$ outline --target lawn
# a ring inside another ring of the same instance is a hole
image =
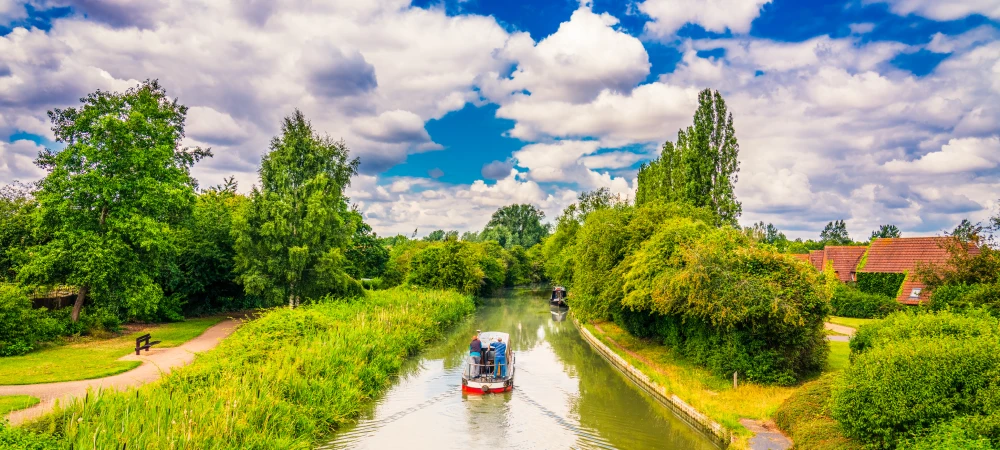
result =
[[[141,364],[137,361],[118,361],[119,358],[134,352],[135,338],[149,332],[154,340],[162,341],[155,348],[175,347],[198,336],[211,326],[221,321],[224,317],[193,318],[183,322],[157,325],[129,334],[107,339],[85,339],[79,342],[45,348],[20,356],[0,358],[0,385],[14,385],[56,382],[99,378],[125,372]]]
[[[880,320],[882,319],[870,319],[854,318],[831,316],[828,321],[829,322],[835,324],[846,326],[856,329],[861,326],[869,324]]]
[[[848,342],[829,341],[828,343],[830,348],[830,352],[828,358],[826,372],[830,372],[843,370],[847,368],[849,364],[850,349]]]
[[[1,417],[12,411],[23,409],[33,406],[41,401],[37,398],[32,396],[22,395],[14,395],[12,396],[0,396],[0,417]]]

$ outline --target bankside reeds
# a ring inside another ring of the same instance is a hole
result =
[[[405,360],[448,326],[470,313],[474,308],[472,299],[456,293],[399,288],[369,293],[367,297],[348,302],[325,302],[293,310],[277,309],[245,325],[215,349],[158,382],[124,392],[93,393],[28,426],[32,429],[58,435],[66,447],[92,448],[169,449],[178,448],[308,448],[357,415],[363,403],[384,391]]]

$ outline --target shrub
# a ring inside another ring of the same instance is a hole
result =
[[[877,294],[866,293],[838,281],[834,285],[831,301],[832,314],[837,316],[859,318],[882,318],[895,311],[901,310],[903,306],[893,297]]]
[[[30,300],[24,290],[14,285],[0,283],[0,356],[7,356],[22,355],[34,349],[37,342],[50,340],[63,333],[63,329],[59,320],[50,317],[45,309],[37,310],[32,309]]]
[[[951,449],[974,450],[993,450],[997,448],[986,435],[991,434],[997,437],[998,416],[993,415],[986,417],[979,416],[973,417],[963,417],[936,425],[926,434],[916,438],[912,438],[900,443],[897,448],[901,450],[930,450]]]
[[[0,419],[0,448],[7,449],[30,450],[53,450],[62,448],[57,439],[51,435],[44,433],[35,433],[24,429],[11,426],[4,420]]]
[[[903,282],[907,275],[906,273],[875,273],[857,272],[857,289],[863,293],[880,295],[895,298],[898,296],[899,290]]]
[[[804,384],[779,406],[773,415],[776,425],[790,435],[797,448],[817,450],[847,450],[860,449],[861,445],[845,436],[842,427],[832,418],[830,408],[830,392],[838,374],[827,374],[818,379]]]
[[[983,314],[978,317],[963,317],[949,313],[912,315],[898,313],[887,318],[885,322],[862,328],[854,339],[861,339],[863,343],[852,364],[834,386],[832,393],[832,412],[847,434],[877,448],[895,448],[898,444],[927,446],[937,442],[950,442],[963,437],[954,434],[949,427],[934,428],[940,424],[956,420],[964,420],[977,425],[978,433],[993,438],[1000,437],[997,421],[981,420],[1000,408],[1000,342],[996,330],[997,320]],[[852,351],[857,350],[852,339]],[[966,436],[974,441],[979,438]]]
[[[983,308],[995,316],[1000,316],[1000,283],[980,283],[978,284],[957,284],[940,286],[933,291],[930,305],[933,310],[944,310],[963,311],[975,308]]]

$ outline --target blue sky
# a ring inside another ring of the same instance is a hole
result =
[[[697,90],[720,89],[733,112],[741,148],[741,170],[736,192],[745,205],[742,222],[771,221],[792,236],[813,237],[830,220],[845,219],[854,237],[864,237],[881,223],[894,223],[909,235],[938,234],[967,217],[980,221],[997,210],[1000,193],[1000,8],[995,1],[970,0],[802,1],[731,0],[553,1],[541,2],[482,0],[335,2],[319,6],[306,1],[250,2],[194,0],[123,2],[116,0],[0,0],[0,182],[37,179],[42,173],[30,163],[39,148],[52,145],[45,110],[72,105],[78,97],[97,89],[125,89],[145,78],[157,78],[189,108],[188,137],[191,144],[212,146],[217,157],[200,164],[194,172],[206,186],[234,174],[245,191],[255,182],[256,166],[282,116],[300,107],[319,130],[344,140],[362,160],[362,172],[353,183],[351,197],[379,233],[481,228],[494,208],[514,202],[535,203],[552,219],[582,191],[606,187],[625,196],[633,195],[637,168],[690,121]]]

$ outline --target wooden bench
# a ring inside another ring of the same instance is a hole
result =
[[[162,341],[154,341],[150,342],[151,335],[147,333],[147,334],[141,336],[136,339],[136,345],[135,349],[136,355],[140,355],[140,351],[143,350],[149,351],[152,346],[157,344]]]

